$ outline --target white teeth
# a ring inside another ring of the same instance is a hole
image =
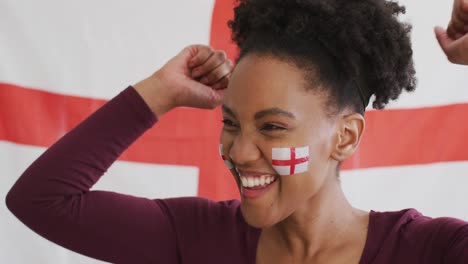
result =
[[[254,179],[252,178],[248,178],[248,183],[247,187],[253,187],[254,185]]]
[[[241,177],[242,184],[244,187],[248,185],[248,181],[247,178],[243,177]]]
[[[274,176],[270,176],[252,177],[247,177],[241,176],[241,182],[243,187],[247,187],[250,188],[258,186],[265,186],[269,184],[274,182]]]

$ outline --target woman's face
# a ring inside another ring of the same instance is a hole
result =
[[[241,193],[241,208],[246,221],[253,226],[260,228],[272,226],[285,218],[302,206],[319,191],[328,176],[335,173],[337,162],[330,155],[335,144],[336,132],[336,122],[326,115],[324,104],[325,97],[315,90],[307,90],[303,72],[295,66],[269,56],[250,55],[243,58],[235,68],[225,95],[223,110],[224,127],[220,138],[225,158],[235,167],[231,170]],[[296,162],[291,158],[290,149],[296,150]],[[307,158],[299,159],[308,146]],[[283,165],[283,170],[274,167],[272,163]]]

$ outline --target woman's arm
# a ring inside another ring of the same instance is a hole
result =
[[[455,0],[454,3],[451,20],[446,30],[440,27],[436,27],[435,31],[437,39],[442,49],[446,55],[449,61],[456,64],[468,65],[468,0]]]
[[[221,92],[212,90],[212,85],[226,86],[218,84],[221,80],[227,85],[226,76],[230,73],[231,63],[222,56],[212,57],[219,53],[204,46],[192,46],[187,48],[147,80],[126,89],[103,106],[52,146],[33,163],[21,176],[6,196],[6,204],[13,214],[34,231],[51,241],[69,249],[94,258],[114,263],[176,263],[178,258],[175,231],[163,202],[105,191],[89,191],[92,187],[122,153],[137,139],[157,122],[155,114],[160,115],[179,105],[206,106],[214,107],[220,102]],[[192,70],[202,66],[201,75],[216,79],[216,82],[204,84],[193,80]],[[187,66],[194,60],[195,68]],[[204,98],[212,93],[219,95]],[[192,101],[184,101],[184,95]],[[176,97],[180,101],[172,101]],[[216,76],[210,76],[217,71]]]
[[[455,0],[453,6],[452,17],[446,30],[440,27],[435,28],[436,37],[442,49],[450,62],[463,65],[468,65],[468,0]],[[445,242],[444,246],[447,251],[443,257],[443,263],[467,263],[468,259],[468,225],[464,222],[460,220],[448,218],[441,218],[431,222],[436,222],[444,223],[440,225],[440,233],[442,237],[441,241]]]

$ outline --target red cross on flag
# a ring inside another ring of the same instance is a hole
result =
[[[219,153],[223,160],[225,164],[229,169],[233,169],[234,167],[231,161],[227,159],[228,158],[224,155],[223,146],[221,143],[219,146]]]
[[[292,148],[272,148],[272,163],[273,167],[279,175],[285,176],[303,172],[307,171],[308,167],[309,155],[309,148],[307,145],[306,147]]]

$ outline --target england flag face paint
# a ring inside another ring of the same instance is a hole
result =
[[[279,175],[284,176],[291,175],[304,172],[308,170],[309,156],[309,148],[307,145],[306,147],[290,148],[272,148],[272,163],[273,167]]]
[[[219,153],[223,160],[225,164],[229,169],[233,169],[234,167],[231,161],[230,162],[224,154],[223,147],[223,146],[221,143],[219,146]]]

